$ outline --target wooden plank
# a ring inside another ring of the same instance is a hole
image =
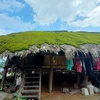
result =
[[[33,90],[35,89],[31,90],[23,90],[22,93],[38,93],[39,91],[39,89]]]
[[[65,56],[56,56],[57,62],[57,66],[66,66],[66,60]]]
[[[38,98],[38,95],[23,95],[20,97],[25,98]]]
[[[55,66],[65,66],[66,64],[66,60],[65,56],[53,56],[52,59],[52,65]]]
[[[42,68],[50,68],[51,66],[50,65],[38,66],[28,65],[23,67],[28,67],[24,69],[27,70],[27,68],[28,68],[32,67],[33,68],[28,70],[34,70],[35,70],[35,69],[34,67],[39,68],[37,67]],[[65,70],[66,66],[62,65],[53,65],[53,68],[64,68]],[[36,69],[36,70],[38,70],[40,69]]]
[[[44,65],[46,66],[50,66],[50,62],[51,64],[50,60],[52,56],[53,55],[44,55]]]
[[[57,69],[58,68],[62,69],[66,69],[66,66],[54,66],[53,64],[53,69]],[[42,66],[42,68],[49,69],[52,67],[50,66]]]
[[[25,77],[25,79],[30,78],[28,79],[33,78],[41,78],[39,76],[36,76],[32,77]]]
[[[39,86],[35,85],[33,86],[23,86],[23,88],[39,88]]]
[[[65,56],[57,56],[53,55],[55,56],[49,55],[44,55],[44,65],[46,66],[50,66],[52,62],[53,67],[54,66],[61,65],[63,65],[61,66],[66,65],[66,60]],[[51,58],[52,58],[52,59],[51,60]]]
[[[25,84],[35,83],[39,83],[39,81],[33,81],[35,82],[32,81],[30,82],[22,82]]]

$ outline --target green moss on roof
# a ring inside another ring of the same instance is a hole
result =
[[[55,44],[59,45],[64,44],[68,44],[73,46],[78,47],[82,44],[100,44],[100,34],[98,33],[81,32],[63,32],[61,31],[57,32],[59,31],[55,32],[50,32],[36,31],[33,31],[29,32],[25,32],[15,33],[8,35],[4,36],[0,36],[0,53],[5,52],[3,51],[8,50],[12,52],[19,51],[24,49],[25,50],[29,48],[29,47],[33,45],[37,45],[39,48],[42,44],[46,43],[51,44]]]

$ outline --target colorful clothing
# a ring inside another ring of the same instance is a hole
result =
[[[92,74],[93,76],[93,63],[92,59],[87,59],[89,58],[85,59],[85,62],[86,72],[89,77],[91,77]]]
[[[97,70],[100,70],[100,56],[98,59],[97,66]]]
[[[9,72],[11,73],[7,73],[6,76],[8,77],[12,77],[16,74],[13,72]]]
[[[73,64],[73,60],[71,58],[70,60],[66,60],[67,70],[72,70]]]
[[[83,74],[87,74],[86,69],[85,62],[86,61],[82,60],[82,72]]]
[[[76,62],[77,70],[77,72],[80,72],[81,74],[82,70],[82,65],[81,60],[78,59]]]

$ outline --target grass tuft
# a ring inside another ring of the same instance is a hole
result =
[[[57,32],[59,31],[55,32],[57,31],[53,32],[54,31],[50,32],[36,31],[26,31],[28,32],[23,32],[15,33],[14,35],[14,33],[4,36],[0,36],[0,53],[5,52],[3,51],[8,50],[12,52],[19,51],[25,49],[25,50],[29,48],[30,46],[35,45],[39,47],[43,44],[46,43],[51,44],[55,44],[59,45],[64,44],[68,44],[73,46],[78,47],[82,44],[100,44],[100,35],[99,33],[81,32],[63,32],[61,31]]]

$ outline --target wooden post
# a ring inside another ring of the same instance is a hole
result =
[[[5,68],[2,76],[1,87],[1,91],[3,89],[4,85],[5,78],[6,76],[7,68],[6,68]],[[6,62],[5,67],[7,67],[7,65],[9,61],[9,57],[8,55]]]
[[[49,83],[49,93],[52,93],[53,81],[53,67],[50,68],[50,72]]]
[[[52,58],[51,56],[50,63],[51,63],[50,66],[51,64],[50,68],[49,81],[49,93],[52,93],[53,83],[53,69],[52,62]]]

